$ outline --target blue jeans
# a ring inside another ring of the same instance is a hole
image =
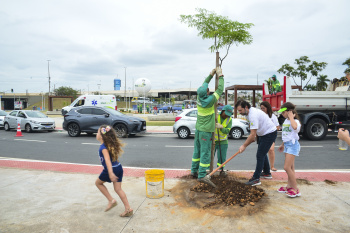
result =
[[[267,154],[272,145],[275,141],[277,137],[277,131],[274,131],[274,132],[267,134],[263,136],[259,136],[258,147],[257,153],[256,156],[257,162],[255,171],[253,177],[255,179],[259,179],[261,173],[263,170],[265,174],[270,174],[270,166]]]

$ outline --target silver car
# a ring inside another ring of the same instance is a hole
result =
[[[188,138],[191,134],[195,134],[196,129],[195,129],[197,118],[197,111],[196,107],[191,109],[186,109],[178,115],[177,115],[175,119],[175,123],[173,127],[173,132],[177,134],[179,138],[183,139]],[[232,118],[232,127],[229,136],[234,139],[241,139],[244,135],[248,135],[250,133],[249,124],[246,120]]]
[[[26,132],[39,131],[47,131],[52,132],[55,128],[55,121],[44,114],[38,111],[28,110],[14,110],[9,113],[9,114],[5,116],[4,121],[4,128],[7,132],[11,129],[16,129],[19,122],[21,130],[25,130]]]
[[[0,110],[0,127],[4,127],[4,119],[7,114],[8,113],[2,110]]]

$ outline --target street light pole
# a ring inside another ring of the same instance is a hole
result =
[[[126,68],[128,67],[124,67],[125,69],[125,84],[124,97],[124,102],[126,102]]]
[[[49,96],[50,94],[50,75],[49,64],[50,60],[46,60],[48,61],[48,72],[49,86]]]

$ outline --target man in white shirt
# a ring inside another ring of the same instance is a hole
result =
[[[244,143],[239,149],[241,154],[254,140],[255,142],[255,137],[258,136],[258,147],[256,156],[257,162],[255,171],[252,178],[247,182],[245,184],[253,186],[261,184],[260,179],[260,175],[264,178],[271,179],[270,167],[267,154],[274,141],[276,140],[277,134],[276,126],[273,123],[267,114],[262,111],[251,106],[248,102],[243,100],[238,100],[235,107],[240,114],[247,116],[250,126],[250,134]],[[265,171],[262,173],[260,172]]]

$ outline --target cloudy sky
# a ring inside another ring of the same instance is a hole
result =
[[[342,76],[346,67],[341,64],[350,56],[350,33],[349,29],[350,17],[350,1],[344,0],[256,0],[252,1],[222,0],[211,1],[195,0],[183,0],[177,1],[157,0],[153,1],[133,0],[124,1],[114,0],[15,0],[11,1],[0,0],[0,92],[8,92],[13,88],[16,93],[33,92],[48,92],[48,59],[50,64],[51,87],[69,86],[78,90],[97,91],[100,83],[100,90],[113,90],[113,80],[117,78],[122,79],[121,90],[124,90],[125,70],[127,89],[132,88],[133,82],[140,78],[149,78],[153,89],[198,87],[215,65],[215,54],[207,49],[213,44],[213,40],[204,40],[197,35],[198,31],[179,22],[180,14],[191,15],[196,13],[195,8],[203,8],[242,23],[252,23],[256,25],[249,30],[254,39],[252,44],[232,47],[222,66],[226,85],[261,83],[273,74],[282,80],[282,75],[275,72],[285,63],[293,64],[295,59],[305,55],[318,62],[327,62],[329,66],[322,72],[331,79]],[[315,83],[315,78],[309,83]]]

